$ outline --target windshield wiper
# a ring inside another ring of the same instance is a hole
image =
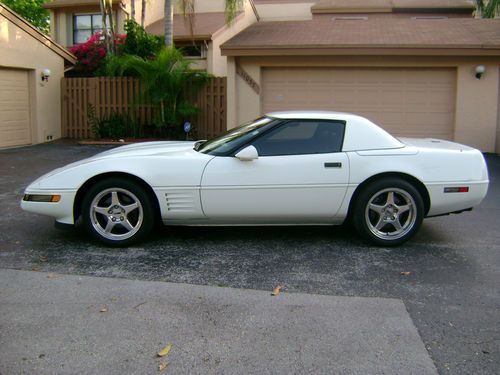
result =
[[[196,151],[198,151],[202,145],[207,141],[205,140],[200,140],[196,142],[195,143],[193,149]]]

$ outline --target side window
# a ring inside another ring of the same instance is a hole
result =
[[[102,18],[101,14],[97,13],[98,14],[77,14],[73,16],[73,44],[77,44],[84,43],[94,34],[99,31],[102,31]]]
[[[345,123],[338,121],[317,121],[306,120],[302,121],[290,121],[281,125],[260,137],[252,144],[261,156],[295,155],[306,154],[332,153],[341,151],[344,133]]]

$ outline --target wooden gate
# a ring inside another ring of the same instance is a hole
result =
[[[95,117],[100,118],[115,113],[127,113],[134,110],[134,117],[138,119],[141,124],[151,124],[153,117],[153,106],[145,104],[134,105],[140,92],[140,80],[132,77],[94,77],[90,78],[63,78],[61,83],[62,101],[62,131],[63,137],[81,139],[94,137],[89,120],[89,108],[95,109]],[[203,89],[193,99],[193,104],[199,108],[200,112],[191,120],[197,139],[208,139],[220,134],[226,130],[227,111],[226,106],[226,77],[213,77]]]

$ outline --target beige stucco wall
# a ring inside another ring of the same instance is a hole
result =
[[[164,1],[150,1],[146,3],[146,8],[145,25],[148,25],[164,17]],[[225,8],[225,0],[197,0],[195,3],[195,12],[199,13],[224,12]],[[137,0],[135,1],[136,19],[140,23],[141,15],[141,1]],[[181,13],[180,9],[177,6],[177,1],[173,0],[175,13]],[[126,0],[126,9],[130,12],[130,2],[133,0]],[[248,0],[244,1],[248,4]]]
[[[57,43],[65,47],[69,47],[73,46],[73,15],[78,14],[91,14],[100,13],[100,8],[97,6],[84,6],[80,7],[75,7],[59,8],[51,10],[51,26],[50,35]],[[128,14],[123,9],[119,8],[114,11],[113,14],[118,33],[123,34],[124,32],[124,21],[128,18]]]
[[[498,108],[497,115],[497,127],[496,146],[496,153],[499,154],[500,154],[500,78],[499,78],[498,87],[498,104],[497,110]],[[500,77],[500,69],[499,71],[499,77]]]
[[[495,152],[497,115],[498,113],[498,87],[499,75],[498,62],[489,64],[484,63],[482,58],[473,63],[469,62],[463,63],[458,66],[457,75],[457,97],[455,131],[455,141],[465,143],[476,147],[486,152]],[[486,72],[480,80],[475,79],[475,67],[480,64],[486,65]]]
[[[261,115],[261,98],[243,79],[236,75],[236,65],[238,64],[261,86],[261,67],[268,67],[372,67],[383,67],[392,68],[401,67],[428,68],[437,67],[455,68],[457,72],[457,88],[455,130],[455,140],[478,148],[485,152],[494,152],[496,144],[499,95],[499,61],[497,57],[461,57],[373,56],[284,56],[280,57],[250,57],[228,58],[228,128],[247,122]],[[474,68],[480,64],[485,64],[487,71],[480,81],[474,77]]]
[[[302,2],[304,3],[290,2],[292,3],[266,4],[257,4],[256,7],[259,15],[262,21],[304,20],[308,20],[312,19],[311,6],[315,4],[314,2]]]
[[[220,46],[225,42],[255,22],[258,21],[249,1],[246,1],[244,5],[243,13],[239,15],[231,26],[226,26],[221,30],[212,36],[212,41],[209,45],[207,57],[207,71],[216,76],[226,76],[227,72],[227,60],[226,56],[222,56]]]
[[[29,74],[32,143],[40,143],[46,141],[50,135],[54,139],[61,137],[61,128],[60,81],[64,74],[64,59],[45,46],[33,37],[0,15],[0,68],[4,67],[28,70]],[[51,76],[48,82],[41,83],[41,72],[47,68],[51,70]]]

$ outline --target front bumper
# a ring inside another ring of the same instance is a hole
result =
[[[54,217],[57,222],[65,224],[74,224],[73,209],[76,191],[57,191],[35,190],[27,190],[24,197],[21,201],[21,208],[26,211],[49,216]],[[28,200],[30,196],[54,196],[59,194],[60,198],[58,202],[46,201]]]

